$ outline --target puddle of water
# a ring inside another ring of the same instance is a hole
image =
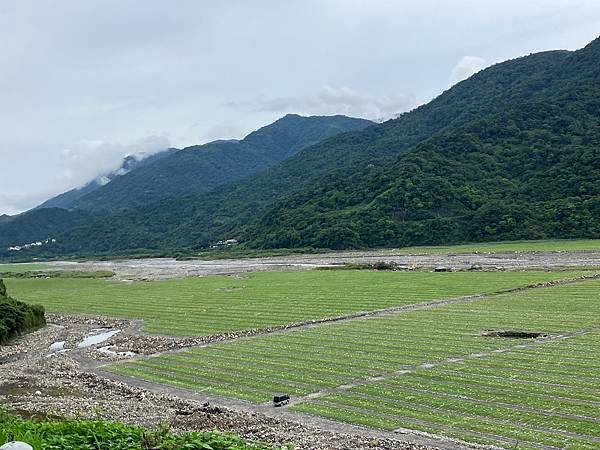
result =
[[[98,348],[97,351],[101,353],[113,356],[118,356],[131,357],[136,356],[136,353],[130,351],[118,352],[111,350],[115,346],[106,346],[104,347]]]
[[[63,351],[66,342],[64,341],[59,341],[50,345],[48,349],[49,351],[54,353],[55,352]]]
[[[83,341],[78,344],[78,348],[86,348],[106,341],[112,337],[120,332],[120,330],[112,330],[106,331],[106,329],[95,329],[97,330],[92,330],[92,334],[87,335]],[[104,332],[98,332],[102,330]]]

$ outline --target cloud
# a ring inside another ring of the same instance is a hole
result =
[[[170,143],[168,138],[164,136],[148,136],[130,144],[115,143],[102,140],[82,140],[61,151],[60,156],[60,178],[67,185],[71,187],[79,187],[96,178],[110,173],[118,169],[121,165],[125,156],[130,155],[140,159],[156,153],[169,147]]]
[[[451,72],[450,79],[450,85],[453,85],[468,78],[479,71],[487,66],[486,60],[482,58],[473,56],[463,56],[457,64],[453,68]]]
[[[302,96],[272,97],[260,96],[248,101],[229,102],[225,105],[234,108],[246,108],[256,112],[292,112],[313,115],[323,115],[342,114],[373,119],[381,119],[388,118],[416,107],[416,99],[414,95],[398,94],[383,96],[376,96],[363,92],[357,91],[347,87],[335,87],[326,86],[318,92]]]
[[[56,195],[76,187],[82,186],[88,182],[97,179],[119,169],[126,155],[130,155],[139,160],[170,147],[170,141],[166,136],[158,135],[145,137],[129,144],[118,143],[101,140],[85,140],[79,141],[61,151],[59,157],[58,167],[54,181],[46,184],[37,189],[24,191],[16,186],[7,185],[7,187],[0,190],[0,214],[16,214],[31,208]]]
[[[229,121],[225,121],[211,126],[207,129],[207,132],[199,138],[203,141],[210,141],[224,139],[237,139],[243,136],[244,132],[238,124]]]
[[[36,205],[51,197],[52,193],[50,192],[34,192],[12,191],[0,191],[0,215],[6,214],[11,215],[17,214],[28,208]]]

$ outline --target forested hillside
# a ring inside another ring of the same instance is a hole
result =
[[[344,248],[446,243],[475,240],[530,239],[545,237],[599,237],[600,213],[598,209],[600,109],[600,39],[575,52],[557,51],[540,53],[495,65],[454,86],[430,103],[386,123],[334,137],[304,149],[284,161],[249,178],[215,187],[206,196],[188,192],[116,214],[98,217],[61,234],[54,250],[58,253],[111,252],[145,249],[199,249],[223,238],[236,238],[249,247],[305,247]]]
[[[154,202],[167,198],[176,198],[184,195],[205,193],[222,184],[247,177],[282,161],[302,148],[316,143],[340,133],[365,128],[373,123],[369,121],[342,116],[321,116],[305,117],[290,114],[250,134],[242,140],[217,141],[202,145],[189,147],[140,167],[123,176],[117,178],[105,186],[76,200],[71,207],[94,211],[128,209]]]
[[[243,178],[274,165],[305,147],[341,133],[371,126],[374,122],[343,116],[318,116],[306,117],[290,114],[250,134],[243,141],[218,141],[181,150],[171,149],[137,162],[128,164],[121,175],[112,177],[108,184],[99,187],[95,181],[83,188],[67,192],[47,201],[38,208],[17,216],[0,218],[0,252],[5,251],[7,247],[64,236],[74,230],[85,229],[87,234],[77,238],[59,239],[61,244],[73,249],[102,248],[117,246],[128,249],[143,246],[156,239],[165,226],[172,226],[183,217],[174,210],[171,216],[171,203],[180,201],[187,202],[187,196],[206,192],[229,181]],[[134,217],[149,224],[140,226],[126,222],[129,209]],[[160,213],[141,218],[147,204],[159,209]],[[154,215],[158,218],[161,214],[169,216],[164,223],[155,220]],[[47,247],[38,252],[53,251]],[[189,205],[183,203],[184,210]]]

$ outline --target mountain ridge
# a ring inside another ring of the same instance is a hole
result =
[[[372,125],[371,121],[343,116],[304,116],[288,114],[274,122],[259,129],[241,140],[220,140],[201,145],[187,147],[166,157],[143,166],[113,181],[106,186],[76,200],[73,204],[73,208],[93,211],[127,209],[166,198],[180,196],[192,193],[203,194],[222,184],[249,176],[282,161],[303,147],[343,132],[359,129]]]
[[[129,251],[139,249],[178,249],[190,252],[224,238],[235,238],[251,248],[296,247],[346,248],[424,243],[448,243],[471,239],[515,239],[562,236],[566,232],[581,237],[596,237],[598,213],[595,191],[589,186],[600,182],[600,174],[584,170],[576,155],[593,167],[599,167],[595,116],[599,114],[599,40],[580,50],[542,52],[496,64],[459,83],[428,103],[385,123],[342,134],[303,149],[278,164],[249,177],[218,186],[205,195],[191,193],[165,199],[79,225],[64,233],[56,250],[63,253]],[[519,167],[526,166],[531,148],[548,155],[558,154],[556,161],[575,190],[588,190],[578,195],[558,188],[542,174],[554,168],[536,156],[532,182],[520,178]],[[537,200],[527,192],[549,188],[562,195],[545,202]],[[469,221],[477,224],[484,233],[476,234]],[[465,176],[471,172],[481,174],[476,181]],[[505,212],[494,215],[494,208]],[[525,206],[531,200],[531,212]],[[513,208],[518,217],[509,214]]]
[[[175,148],[168,148],[148,156],[142,154],[136,155],[126,155],[119,169],[106,174],[102,174],[80,187],[77,187],[57,195],[45,201],[33,209],[50,208],[57,208],[70,209],[78,199],[102,187],[115,179],[116,177],[121,176],[142,165],[150,163],[179,150]]]

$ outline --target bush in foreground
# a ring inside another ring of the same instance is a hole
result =
[[[69,449],[88,450],[204,450],[290,450],[292,447],[275,447],[265,444],[245,441],[238,436],[216,432],[195,432],[178,435],[174,434],[165,426],[152,430],[116,422],[98,420],[66,419],[25,420],[0,408],[0,445],[16,440],[26,442],[36,450],[65,450]]]
[[[0,278],[0,344],[7,342],[9,339],[37,328],[45,324],[44,308],[39,305],[32,305],[15,300],[8,296],[5,285]]]

